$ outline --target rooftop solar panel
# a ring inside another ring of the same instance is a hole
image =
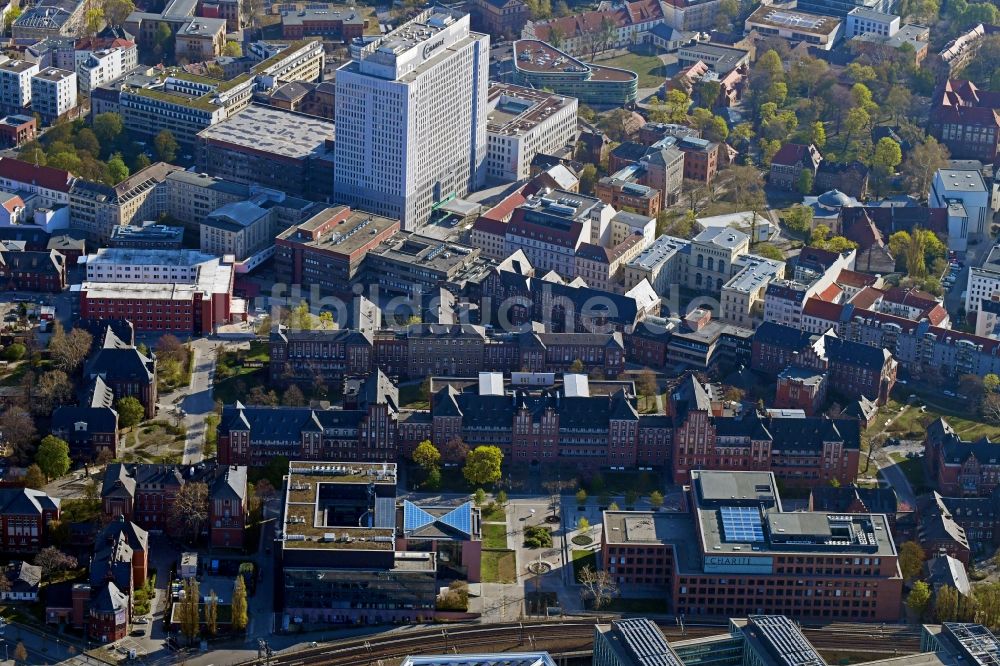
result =
[[[435,519],[432,515],[415,505],[410,501],[404,500],[403,506],[404,510],[404,532],[409,532],[433,523]]]
[[[465,503],[441,517],[440,522],[454,528],[467,535],[472,535],[472,508],[473,504],[471,501]]]

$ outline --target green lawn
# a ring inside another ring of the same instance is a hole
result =
[[[497,522],[506,523],[506,514],[505,507],[501,506],[498,504],[494,504],[491,512],[489,505],[482,507],[482,520],[488,522]]]
[[[582,550],[574,549],[572,552],[574,573],[574,577],[578,579],[581,571],[584,567],[589,565],[593,569],[597,570],[597,563],[596,552],[588,550]]]
[[[496,549],[501,550],[507,548],[507,528],[505,523],[484,523],[482,526],[482,547],[485,549]]]
[[[423,399],[421,393],[421,384],[407,384],[399,387],[399,399],[402,407],[409,409],[429,409],[429,402]]]
[[[635,72],[638,76],[638,88],[655,88],[663,85],[665,78],[665,69],[663,63],[658,57],[629,53],[606,59],[598,53],[597,60],[593,63],[601,66],[614,67]]]
[[[967,411],[959,411],[963,408],[959,405],[953,409],[945,408],[945,399],[935,396],[933,400],[938,406],[926,405],[926,411],[921,411],[919,405],[924,402],[918,398],[918,405],[912,405],[899,415],[884,431],[892,436],[904,439],[923,439],[928,425],[939,417],[944,417],[962,439],[973,440],[986,436],[993,441],[1000,441],[1000,426],[969,418]],[[898,413],[902,404],[894,400],[890,401],[880,412],[879,418],[874,427],[878,429],[882,428],[885,421]]]
[[[515,553],[511,550],[483,550],[481,560],[481,577],[483,582],[492,583],[515,583],[517,578]]]

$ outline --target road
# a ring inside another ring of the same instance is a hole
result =
[[[193,371],[190,385],[159,397],[158,405],[159,409],[171,412],[178,407],[184,411],[183,422],[187,432],[182,461],[183,465],[201,462],[204,458],[203,452],[205,429],[205,419],[214,409],[213,385],[216,361],[216,347],[221,343],[202,338],[191,342]]]

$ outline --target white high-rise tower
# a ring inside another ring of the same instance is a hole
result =
[[[362,49],[358,58],[336,70],[335,192],[338,200],[365,211],[400,219],[404,229],[415,229],[427,221],[435,204],[456,197],[462,197],[482,184],[485,174],[489,47],[489,36],[469,31],[469,15],[454,15],[442,9],[431,9]]]

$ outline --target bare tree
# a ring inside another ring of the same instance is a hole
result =
[[[93,339],[91,335],[82,329],[74,329],[68,334],[64,333],[56,326],[49,344],[49,349],[54,366],[70,375],[74,374],[89,354]]]
[[[31,446],[37,434],[34,421],[27,411],[18,407],[10,407],[0,417],[0,431],[3,435],[4,442],[13,449],[13,453],[20,463],[30,459],[32,455]]]
[[[583,587],[582,594],[585,599],[592,599],[593,608],[597,610],[609,603],[612,598],[617,595],[619,590],[612,576],[606,571],[593,569],[590,565],[586,565],[581,570],[578,576],[579,581]]]
[[[208,518],[208,488],[204,482],[192,482],[184,484],[176,496],[169,512],[168,520],[172,528],[176,533],[185,535],[192,541],[196,540],[200,534],[202,526]]]
[[[868,440],[868,450],[865,468],[865,472],[867,475],[872,460],[876,459],[883,449],[886,441],[886,437],[884,433],[879,433]]]
[[[56,573],[76,568],[78,564],[77,559],[67,554],[52,546],[49,546],[39,551],[35,558],[35,565],[40,567],[42,571],[42,575],[47,578]]]
[[[1000,423],[1000,394],[996,393],[988,393],[982,401],[981,410],[983,418],[992,423]]]

